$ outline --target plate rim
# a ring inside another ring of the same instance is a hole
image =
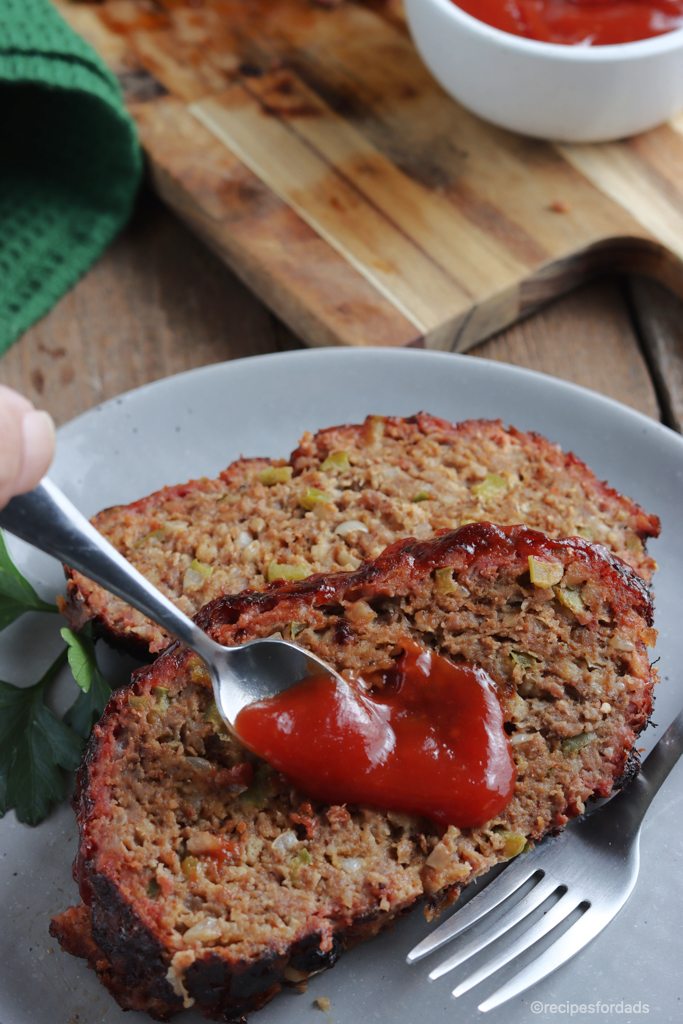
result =
[[[506,362],[460,353],[443,352],[436,350],[412,348],[391,349],[379,347],[356,348],[326,347],[259,354],[209,363],[150,381],[106,399],[73,417],[57,428],[58,435],[79,424],[84,418],[138,396],[143,397],[147,392],[161,390],[170,383],[189,378],[195,378],[211,372],[227,372],[235,368],[239,371],[243,366],[259,363],[271,364],[332,359],[359,359],[377,358],[393,360],[410,359],[422,360],[426,359],[471,367],[475,373],[488,373],[544,383],[590,404],[602,405],[618,414],[634,418],[649,429],[653,429],[669,440],[681,446],[683,455],[683,436],[665,424],[618,400],[584,386],[544,372]]]

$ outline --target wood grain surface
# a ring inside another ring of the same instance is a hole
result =
[[[178,213],[300,338],[310,345],[418,345],[462,351],[600,272],[635,272],[653,276],[683,294],[683,141],[678,122],[631,140],[603,146],[554,146],[496,129],[467,112],[441,90],[419,59],[406,30],[400,3],[346,2],[332,9],[303,0],[211,0],[191,5],[171,0],[106,0],[98,4],[53,0],[69,20],[98,50],[119,77],[148,155],[155,188]]]
[[[198,366],[245,356],[299,347],[303,344],[146,188],[130,226],[83,279],[0,360],[0,380],[28,395],[40,407],[48,408],[59,424],[128,389]],[[651,416],[658,417],[657,398],[621,286],[615,279],[585,286],[474,349],[471,356],[502,360],[562,377],[619,399]],[[674,322],[681,321],[680,302],[674,298],[667,308]],[[668,336],[666,315],[660,316],[661,337]]]
[[[634,319],[634,325],[641,342],[658,396],[663,422],[679,432],[683,432],[683,306],[678,298],[656,282],[641,278],[633,278],[629,283],[628,294]]]
[[[659,417],[658,399],[632,321],[629,305],[624,294],[624,284],[612,277],[586,286],[554,303],[542,312],[513,326],[505,332],[477,346],[471,354],[510,363],[553,375],[607,395],[655,418]],[[676,308],[680,314],[680,300],[666,292],[672,301],[671,314]],[[663,317],[662,334],[669,337],[668,321]]]

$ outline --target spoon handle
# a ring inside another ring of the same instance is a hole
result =
[[[213,642],[183,613],[124,558],[85,518],[54,483],[44,478],[34,490],[13,498],[0,513],[0,527],[80,572],[130,604],[184,642],[206,660],[211,660]]]

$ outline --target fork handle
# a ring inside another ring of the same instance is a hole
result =
[[[683,753],[683,710],[669,727],[646,759],[641,770],[640,777],[645,784],[642,788],[645,792],[639,799],[643,806],[643,815],[656,794]]]
[[[600,824],[608,827],[610,821],[628,833],[636,834],[650,805],[660,788],[683,753],[683,711],[681,711],[646,759],[637,778],[612,800],[602,811],[599,817]]]

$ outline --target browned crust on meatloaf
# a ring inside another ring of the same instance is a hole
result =
[[[224,731],[216,719],[209,680],[198,658],[178,643],[134,677],[133,685],[114,694],[91,739],[79,773],[76,805],[81,839],[75,872],[88,912],[71,910],[55,919],[52,930],[66,949],[87,958],[120,1004],[163,1019],[192,1001],[212,1020],[234,1020],[270,999],[282,985],[333,963],[343,947],[379,931],[425,896],[433,909],[445,906],[474,878],[582,812],[590,795],[607,796],[622,774],[651,712],[654,672],[645,650],[655,642],[647,585],[617,558],[579,538],[555,541],[522,527],[470,524],[427,542],[403,540],[352,574],[341,573],[221,598],[199,613],[201,627],[221,643],[240,643],[259,636],[285,635],[332,662],[342,672],[391,666],[407,637],[457,661],[465,659],[486,669],[497,685],[518,774],[514,796],[503,812],[477,829],[441,828],[422,818],[362,806],[329,807],[306,799]],[[533,585],[528,557],[554,565],[562,577],[553,588]]]
[[[402,537],[414,536],[421,540],[465,522],[486,520],[505,525],[522,523],[556,538],[577,534],[604,544],[649,581],[655,564],[644,549],[647,538],[659,535],[658,519],[600,481],[580,460],[538,435],[504,427],[500,421],[469,421],[455,425],[421,412],[410,419],[372,416],[360,425],[335,427],[305,435],[289,463],[257,459],[237,460],[215,480],[204,479],[165,489],[128,506],[105,510],[92,520],[110,541],[189,616],[214,598],[252,588],[263,590],[272,565],[306,574],[353,569]],[[169,642],[166,634],[146,618],[77,573],[67,570],[67,598],[63,608],[75,629],[92,619],[97,634],[142,656],[162,649]],[[292,478],[263,484],[259,475],[270,467]],[[304,507],[308,487],[328,497]],[[498,486],[482,487],[490,473]],[[346,459],[335,463],[335,454],[346,453]]]

